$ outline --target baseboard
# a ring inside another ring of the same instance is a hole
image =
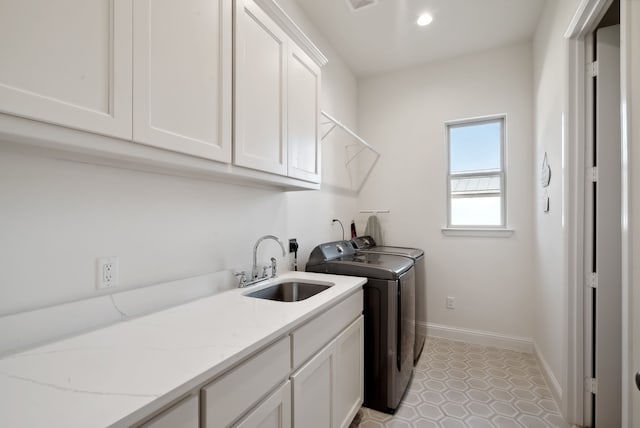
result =
[[[533,339],[510,336],[489,332],[442,325],[426,323],[427,336],[430,336],[443,338],[470,343],[476,344],[527,353],[532,353],[534,349],[534,344]]]
[[[559,406],[562,402],[562,389],[558,381],[552,371],[550,367],[544,358],[538,346],[534,342],[534,354],[537,360],[542,371],[543,375],[556,402]]]

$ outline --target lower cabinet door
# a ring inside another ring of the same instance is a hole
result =
[[[200,424],[202,428],[222,428],[231,426],[251,409],[264,397],[271,391],[287,379],[291,369],[290,336],[285,336],[267,348],[255,354],[235,368],[203,387],[201,391],[202,407]]]
[[[148,422],[142,425],[142,428],[174,428],[178,427],[183,428],[199,428],[199,405],[198,396],[190,396],[174,406],[168,409]]]
[[[266,399],[262,402],[235,426],[238,428],[291,428],[291,382],[288,381],[279,388]]]
[[[334,394],[334,427],[341,428],[348,427],[363,403],[364,383],[364,358],[363,354],[364,340],[364,330],[363,315],[356,320],[349,327],[336,338],[335,344],[336,376],[336,386]]]
[[[293,383],[293,422],[295,428],[327,428],[333,426],[333,399],[335,380],[335,363],[334,342],[332,342],[298,370],[291,378]]]

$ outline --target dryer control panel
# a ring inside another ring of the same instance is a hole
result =
[[[361,236],[355,238],[351,241],[354,247],[358,249],[366,249],[371,248],[376,246],[376,244],[372,237],[368,236]]]
[[[351,242],[351,241],[344,240],[342,241],[336,241],[322,244],[314,248],[309,258],[308,265],[315,265],[323,263],[329,260],[337,259],[342,257],[355,255],[356,251]]]

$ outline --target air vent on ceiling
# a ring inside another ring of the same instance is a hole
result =
[[[372,5],[376,3],[378,1],[376,0],[346,0],[346,2],[352,11],[356,11]]]

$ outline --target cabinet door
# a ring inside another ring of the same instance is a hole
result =
[[[294,427],[317,428],[325,428],[333,426],[333,399],[335,384],[335,363],[334,342],[332,342],[321,351],[291,377],[293,384],[293,417]]]
[[[134,88],[133,139],[138,142],[174,151],[225,162],[231,162],[231,88],[232,58],[231,31],[232,17],[231,2],[222,0],[141,0],[134,3]]]
[[[320,106],[320,88],[321,74],[320,69],[306,53],[293,43],[289,43],[288,68],[288,176],[308,181],[319,183],[321,178],[320,163],[320,139],[319,128]]]
[[[299,367],[325,345],[331,342],[335,338],[348,326],[363,313],[363,290],[361,288],[353,294],[291,333],[292,340],[293,364],[294,369]]]
[[[286,76],[287,58],[287,35],[251,0],[237,0],[235,12],[235,109],[234,164],[242,166],[287,176],[287,130],[286,126],[287,96]]]
[[[198,396],[191,396],[157,416],[141,426],[145,428],[174,428],[178,427],[183,428],[199,428],[199,417]]]
[[[132,0],[70,0],[50,1],[28,0],[4,0],[0,5],[0,55],[2,61],[0,68],[0,112],[87,131],[131,140],[132,56]]]
[[[363,317],[361,316],[338,337],[335,342],[336,378],[336,384],[334,396],[334,427],[348,427],[363,403],[364,383],[364,359],[363,355],[364,343],[364,328]]]
[[[283,386],[279,388],[271,395],[260,404],[236,425],[237,428],[291,428],[291,386],[289,380]]]
[[[216,428],[229,426],[243,415],[279,384],[287,378],[291,368],[290,337],[286,336],[274,344],[254,355],[234,369],[226,373],[201,389],[202,402],[201,427],[206,428]]]

